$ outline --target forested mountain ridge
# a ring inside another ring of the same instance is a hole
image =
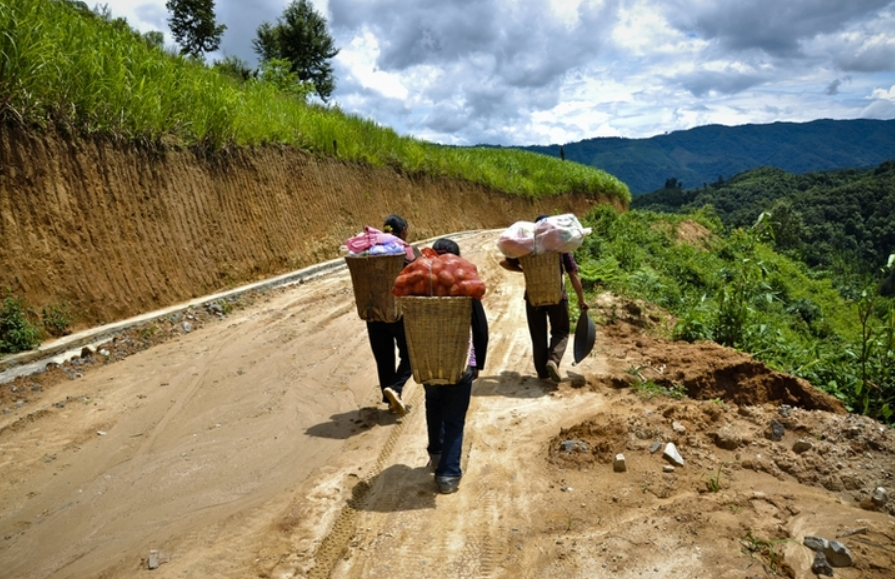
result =
[[[710,205],[727,229],[764,227],[772,237],[777,249],[793,254],[812,266],[828,267],[846,263],[868,272],[877,271],[895,250],[895,161],[887,161],[874,168],[860,170],[850,169],[792,174],[779,169],[766,167],[743,172],[725,182],[689,189],[673,186],[634,197],[630,208],[670,213],[687,213]]]
[[[779,122],[770,124],[750,124],[738,126],[708,125],[643,139],[600,137],[561,145],[565,159],[602,169],[626,183],[634,195],[655,191],[662,187],[667,179],[674,178],[690,188],[697,188],[754,168],[765,166],[779,168],[791,173],[850,168],[870,168],[895,157],[895,120],[818,120],[806,123]],[[561,156],[560,144],[544,146],[529,146],[520,148],[552,156]]]

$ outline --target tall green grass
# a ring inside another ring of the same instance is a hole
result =
[[[232,146],[288,144],[310,152],[376,166],[391,166],[410,173],[424,173],[470,180],[514,195],[541,197],[570,193],[589,194],[627,206],[631,199],[627,186],[616,178],[594,168],[528,152],[509,149],[463,148],[442,146],[399,135],[393,130],[334,107],[315,106],[255,78],[241,83],[198,62],[151,46],[130,28],[84,12],[60,0],[19,0],[0,2],[0,118],[31,124],[60,124],[78,132],[107,134],[152,145],[172,139],[213,152]]]

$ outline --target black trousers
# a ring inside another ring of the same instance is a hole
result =
[[[532,343],[534,364],[538,377],[546,379],[549,375],[546,368],[547,363],[550,359],[559,366],[567,346],[570,329],[570,322],[567,298],[564,298],[559,304],[535,307],[526,300],[526,312],[528,325]]]
[[[371,347],[376,363],[380,389],[391,387],[400,395],[405,384],[412,375],[403,318],[393,323],[379,322],[367,322],[368,335]],[[399,359],[396,369],[396,347]],[[388,401],[383,395],[383,403]]]

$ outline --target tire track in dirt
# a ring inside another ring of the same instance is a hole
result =
[[[345,552],[356,532],[359,511],[365,504],[373,486],[382,473],[385,464],[395,449],[397,443],[407,428],[408,420],[406,419],[397,423],[386,440],[373,466],[367,476],[359,481],[352,490],[352,496],[344,506],[329,532],[323,539],[314,557],[314,565],[307,574],[308,579],[320,579],[329,578],[339,559]],[[415,407],[420,408],[422,388],[416,388],[408,402]],[[417,416],[421,413],[417,411],[413,416]]]
[[[185,389],[179,391],[176,398],[168,409],[155,425],[151,427],[151,432],[144,434],[145,438],[133,454],[131,460],[137,459],[150,451],[159,436],[164,433],[171,422],[186,409],[199,390],[205,384],[209,368],[214,367],[214,363],[220,355],[226,344],[220,342],[220,346],[213,351],[209,360],[203,364],[201,371],[193,374]]]

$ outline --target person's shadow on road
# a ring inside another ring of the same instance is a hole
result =
[[[335,414],[330,417],[331,421],[315,425],[306,430],[306,434],[314,437],[344,440],[369,430],[377,426],[385,426],[397,424],[398,416],[386,410],[373,407],[366,407],[339,414]]]
[[[480,375],[473,388],[473,396],[497,396],[521,398],[536,398],[547,396],[552,392],[556,391],[558,385],[550,380],[544,380],[532,375],[524,375],[517,372],[506,370],[497,375]]]
[[[393,464],[368,481],[362,481],[355,486],[352,492],[351,506],[358,511],[383,512],[409,511],[435,508],[435,497],[437,493],[433,474],[427,466],[413,468],[403,464]]]

